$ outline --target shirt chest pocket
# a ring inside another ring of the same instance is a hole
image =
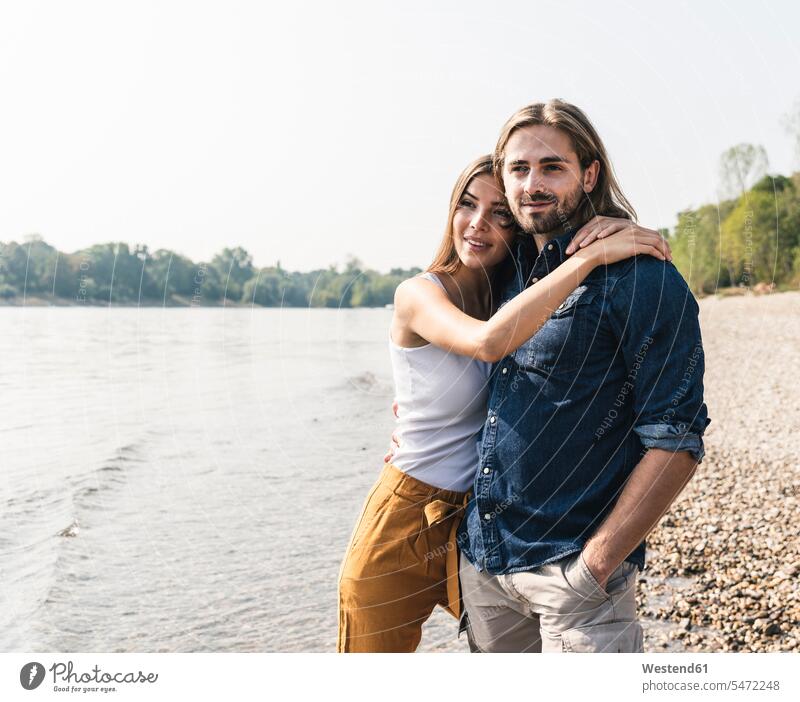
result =
[[[557,374],[574,372],[581,368],[590,352],[597,320],[595,308],[592,304],[597,294],[596,290],[583,285],[575,289],[556,310],[535,335],[517,350],[517,361],[521,367],[531,370],[538,370]]]

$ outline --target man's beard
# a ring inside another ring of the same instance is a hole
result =
[[[585,193],[580,185],[560,199],[551,193],[538,193],[531,197],[525,197],[520,201],[513,201],[509,203],[513,215],[524,232],[531,235],[537,234],[562,233],[566,232],[578,208]],[[543,200],[556,203],[544,212],[533,212],[523,209],[522,205],[534,202],[543,202]]]

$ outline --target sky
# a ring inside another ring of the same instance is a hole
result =
[[[0,242],[37,234],[64,252],[111,240],[175,250],[197,261],[208,260],[225,246],[244,246],[258,265],[304,270],[343,264],[351,255],[377,270],[428,264],[443,232],[450,191],[461,169],[475,157],[491,151],[504,121],[522,105],[559,96],[585,109],[604,140],[623,188],[647,227],[673,227],[679,210],[717,200],[719,155],[741,141],[765,146],[773,174],[798,170],[791,139],[780,124],[800,98],[799,3],[790,2],[538,2],[532,1],[261,2],[28,0],[0,5]]]

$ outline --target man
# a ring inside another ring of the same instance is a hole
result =
[[[690,478],[703,455],[702,435],[708,423],[702,383],[704,364],[696,301],[673,265],[646,255],[595,270],[566,300],[533,338],[494,367],[488,410],[479,445],[480,465],[458,540],[462,547],[460,574],[470,648],[475,651],[642,651],[642,632],[636,616],[635,592],[636,574],[644,566],[645,538]],[[549,273],[576,249],[575,233],[621,226],[603,218],[634,218],[634,212],[617,183],[603,144],[586,115],[572,104],[553,100],[522,108],[505,124],[495,151],[495,162],[510,208],[527,236],[516,252],[516,276],[504,294],[506,300]]]

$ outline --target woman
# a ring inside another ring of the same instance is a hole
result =
[[[427,272],[402,283],[397,289],[390,335],[390,347],[398,408],[400,445],[368,496],[352,536],[339,579],[339,652],[414,651],[420,642],[422,626],[438,603],[457,618],[460,612],[455,534],[477,466],[476,435],[485,420],[489,367],[528,340],[593,269],[645,252],[663,260],[669,256],[668,244],[654,232],[632,227],[590,245],[596,234],[577,233],[578,250],[558,268],[495,311],[499,290],[512,272],[510,252],[517,230],[487,156],[473,162],[460,176],[452,193],[446,232],[438,252]]]

